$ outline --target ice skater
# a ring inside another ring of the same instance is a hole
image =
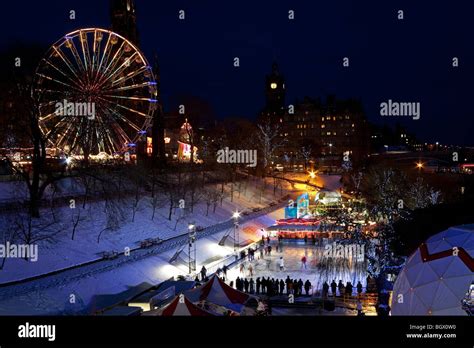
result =
[[[283,257],[280,257],[279,261],[279,265],[280,271],[283,271],[284,269],[284,261]]]
[[[307,260],[306,256],[304,256],[301,258],[302,268],[303,269],[307,269],[307,264],[306,266]]]

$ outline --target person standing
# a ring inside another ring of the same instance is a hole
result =
[[[280,257],[279,261],[279,265],[280,271],[283,271],[284,267],[284,261],[283,257]]]
[[[322,294],[323,298],[327,298],[329,289],[329,285],[326,280],[323,284],[323,289]]]
[[[287,286],[287,287],[289,294],[294,294],[293,283],[293,282],[290,278],[290,281]]]
[[[250,277],[253,277],[253,268],[251,264],[250,264],[248,268],[249,273]]]
[[[295,296],[298,296],[299,294],[298,283],[296,277],[293,281],[292,288],[293,286],[293,292]]]
[[[356,286],[357,288],[357,292],[359,296],[362,292],[362,284],[360,282],[359,280]]]
[[[346,285],[346,290],[345,288],[346,295],[351,296],[352,294],[353,288],[353,284],[352,286],[351,282],[347,282]]]
[[[250,294],[254,294],[255,290],[255,283],[253,279],[254,278],[251,278],[249,284],[249,290]]]
[[[288,296],[290,293],[290,286],[289,286],[291,282],[291,279],[289,277],[289,275],[288,275],[285,281],[287,294]]]
[[[309,295],[309,291],[311,288],[311,282],[308,280],[306,280],[305,284],[304,282],[304,287],[306,295],[307,296]],[[323,296],[324,298],[324,295]]]
[[[337,285],[334,279],[333,280],[331,283],[331,287],[332,295],[335,296],[336,296],[336,293]]]
[[[202,281],[205,281],[206,277],[207,270],[204,265],[203,265],[201,269],[201,277]]]
[[[284,290],[285,284],[285,283],[282,278],[279,283],[279,287],[280,289],[279,294],[282,295]]]
[[[224,265],[222,269],[224,275],[227,279],[227,272],[228,268],[227,265]]]
[[[342,280],[339,280],[338,287],[339,291],[339,295],[342,296],[344,295],[344,283],[343,285]]]
[[[303,269],[307,269],[306,263],[307,261],[307,259],[305,255],[301,258],[302,266]]]
[[[267,243],[269,246],[270,242],[270,238],[271,237],[267,236]]]
[[[261,281],[259,276],[258,278],[257,276],[256,283],[256,293],[259,294],[260,294]]]
[[[250,292],[249,291],[249,282],[245,277],[244,284],[244,288],[246,293]]]
[[[242,263],[241,262],[240,269],[240,273],[243,274],[244,274],[245,270],[245,265]]]
[[[304,283],[303,283],[302,279],[299,279],[298,284],[297,282],[298,286],[298,291],[301,296],[303,293],[303,287]]]

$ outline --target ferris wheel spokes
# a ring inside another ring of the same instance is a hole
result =
[[[156,85],[151,68],[142,54],[134,45],[124,38],[108,30],[93,28],[78,30],[68,34],[53,45],[39,65],[36,75],[36,87],[32,90],[39,98],[40,128],[52,147],[73,154],[82,154],[86,155],[102,152],[113,154],[127,151],[144,133],[151,124],[152,116],[156,106]],[[55,104],[64,100],[74,103],[94,103],[94,117],[89,118],[77,113],[63,117],[55,113]]]

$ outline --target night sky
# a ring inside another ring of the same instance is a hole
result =
[[[169,111],[173,106],[171,101],[182,95],[194,95],[210,102],[218,117],[237,116],[253,119],[264,104],[264,79],[275,59],[286,78],[287,104],[307,96],[324,97],[328,94],[344,97],[361,98],[368,118],[373,123],[403,123],[423,141],[474,145],[473,107],[474,49],[474,1],[317,1],[309,0],[287,1],[204,1],[162,1],[136,0],[141,47],[150,61],[154,50],[158,51],[161,68],[161,88],[165,110]],[[47,47],[70,31],[84,27],[110,27],[109,0],[16,1],[2,1],[0,17],[0,50],[16,41],[40,43]],[[404,102],[421,102],[421,119],[416,121],[400,117],[384,118],[379,115],[379,104],[389,99]],[[350,57],[350,68],[342,67],[342,57]],[[178,20],[179,9],[186,10],[186,21]],[[405,20],[399,21],[396,15],[399,9],[404,10]],[[233,68],[233,59],[240,57],[241,68]],[[289,9],[295,10],[295,21],[288,20]],[[460,66],[452,68],[452,57],[458,57]],[[70,9],[76,10],[76,20],[69,20]]]

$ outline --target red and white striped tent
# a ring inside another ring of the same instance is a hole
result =
[[[170,304],[163,308],[144,313],[144,315],[155,316],[213,316],[214,314],[210,313],[194,304],[187,298],[183,295],[178,295]]]
[[[246,303],[252,296],[237,290],[228,285],[218,277],[215,274],[210,280],[200,287],[190,290],[185,293],[186,297],[192,302],[206,301],[232,310],[236,312],[240,313]]]

